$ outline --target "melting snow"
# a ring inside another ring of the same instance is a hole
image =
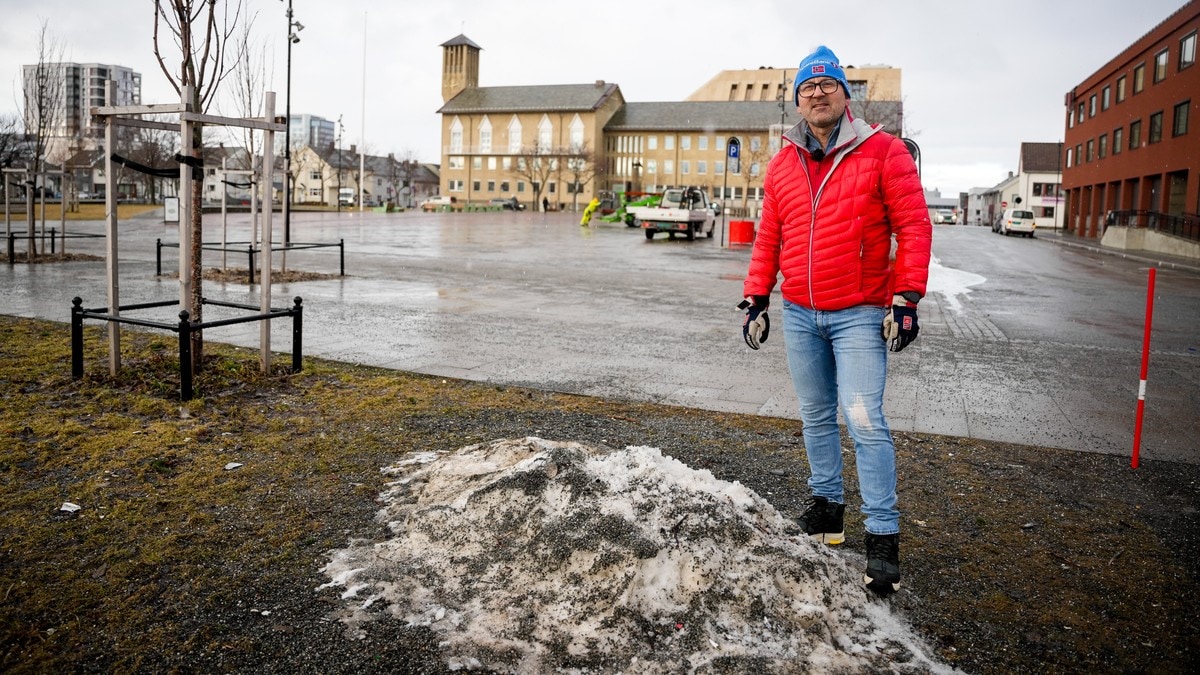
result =
[[[317,590],[340,587],[345,606],[339,614],[350,630],[384,612],[439,633],[449,666],[524,673],[569,672],[677,673],[716,668],[727,671],[948,672],[907,624],[862,586],[862,562],[811,542],[761,497],[738,483],[716,480],[709,471],[697,471],[649,446],[616,450],[531,438],[468,446],[452,453],[417,453],[382,471],[389,478],[378,517],[389,525],[393,538],[378,542],[357,540],[332,553],[323,570],[330,580]]]
[[[937,292],[943,295],[955,313],[962,314],[963,310],[959,295],[964,297],[971,292],[971,287],[983,284],[988,280],[984,277],[970,272],[942,266],[938,258],[933,256],[930,263],[926,294]]]

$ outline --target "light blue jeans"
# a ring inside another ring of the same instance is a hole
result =
[[[783,311],[785,344],[790,372],[799,401],[805,444],[811,471],[808,482],[813,494],[844,504],[842,471],[843,467],[837,413],[840,408],[855,446],[857,468],[866,532],[878,535],[899,533],[899,512],[897,508],[895,448],[882,408],[887,364],[886,344],[880,333],[885,311],[883,307],[859,306],[836,311],[812,310],[784,300]]]

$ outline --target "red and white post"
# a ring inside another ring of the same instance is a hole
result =
[[[1144,413],[1145,398],[1148,370],[1149,351],[1152,321],[1156,268],[1151,267],[1149,271],[1143,344],[1134,434],[1131,467],[1135,469],[1139,467],[1140,444]]]

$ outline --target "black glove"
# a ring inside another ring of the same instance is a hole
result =
[[[753,349],[759,349],[759,345],[768,339],[770,326],[769,318],[766,311],[769,304],[769,296],[748,296],[738,305],[738,309],[745,310],[745,319],[743,325],[743,336],[747,345]]]
[[[910,300],[903,295],[898,294],[893,297],[892,305],[888,310],[883,321],[881,333],[884,340],[889,342],[888,349],[892,352],[899,352],[918,337],[919,329],[916,307],[916,303]]]

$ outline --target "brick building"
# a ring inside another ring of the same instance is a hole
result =
[[[1119,213],[1123,224],[1146,227],[1169,223],[1174,227],[1185,226],[1185,237],[1200,219],[1200,129],[1191,123],[1200,104],[1200,68],[1196,64],[1197,35],[1200,30],[1200,0],[1190,1],[1066,94],[1067,113],[1062,187],[1066,194],[1066,230],[1083,237],[1097,238]]]

